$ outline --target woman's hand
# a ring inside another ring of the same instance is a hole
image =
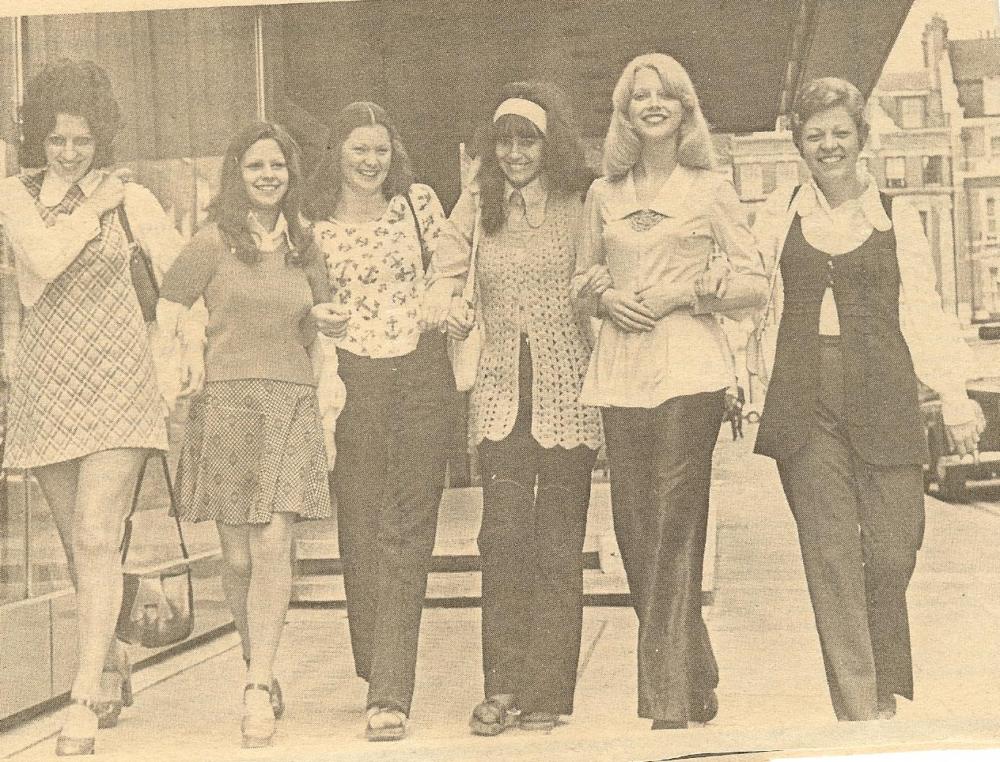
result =
[[[200,347],[182,353],[180,360],[181,387],[177,395],[178,398],[187,398],[198,394],[203,389],[205,378],[204,355]]]
[[[122,168],[108,174],[88,198],[85,204],[92,212],[99,216],[121,205],[124,199],[125,184],[133,181],[133,172],[127,168]]]
[[[637,300],[649,310],[655,320],[659,320],[679,308],[691,306],[691,293],[690,286],[666,285],[652,285],[644,288],[636,293]]]
[[[439,330],[444,334],[448,329],[447,323],[456,286],[455,280],[450,278],[436,281],[425,290],[419,322],[420,331]]]
[[[708,268],[696,277],[694,283],[694,291],[696,296],[700,297],[713,296],[721,299],[728,289],[731,270],[730,264],[723,259],[716,259],[711,262]]]
[[[459,295],[452,299],[447,321],[447,330],[449,338],[458,341],[463,341],[467,339],[475,323],[475,311],[473,305]]]
[[[655,325],[656,318],[651,309],[634,295],[613,288],[609,288],[603,292],[600,298],[601,303],[609,318],[616,327],[623,331],[633,333],[641,333],[651,331]]]
[[[986,423],[985,417],[980,406],[975,403],[976,415],[974,419],[961,424],[945,426],[946,437],[951,451],[960,456],[971,455],[976,455],[978,451],[978,443],[981,435],[985,429]]]
[[[612,287],[613,281],[609,270],[607,266],[602,264],[594,264],[582,275],[577,287],[577,298],[582,300],[594,298],[598,298],[608,289]]]
[[[344,310],[336,304],[328,302],[314,305],[311,310],[311,315],[316,324],[317,330],[328,338],[341,339],[345,337],[351,316],[350,312]]]

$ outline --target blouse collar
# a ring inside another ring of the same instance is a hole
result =
[[[860,196],[844,203],[851,210],[857,210],[874,229],[884,232],[892,228],[892,223],[884,208],[876,182],[868,172],[862,172],[858,178],[866,185]],[[803,218],[819,213],[831,216],[839,210],[832,209],[822,191],[811,177],[803,185],[798,197],[797,212]]]
[[[637,212],[648,209],[668,217],[681,217],[687,208],[687,198],[692,184],[695,171],[679,163],[658,191],[655,197],[645,204],[638,201],[632,169],[620,180],[610,184],[612,195],[607,204],[608,219],[623,219]]]
[[[39,200],[42,205],[50,208],[56,206],[62,202],[72,185],[55,172],[46,170],[44,173],[41,188],[39,195]],[[77,184],[85,196],[89,196],[97,187],[103,179],[105,173],[98,169],[91,169]]]
[[[286,243],[290,245],[287,222],[282,212],[279,213],[274,229],[269,231],[264,228],[254,214],[250,211],[247,218],[251,235],[258,249],[262,251],[276,251]]]
[[[544,222],[546,205],[548,194],[547,185],[543,174],[539,174],[536,178],[520,189],[516,188],[505,180],[505,188],[504,197],[507,203],[510,204],[512,195],[519,190],[525,204],[525,213],[528,223],[535,228]]]

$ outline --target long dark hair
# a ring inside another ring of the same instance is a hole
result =
[[[395,125],[384,108],[373,102],[360,101],[349,104],[338,114],[331,127],[324,157],[307,181],[303,212],[309,220],[316,221],[333,217],[340,196],[343,177],[341,166],[341,152],[343,144],[354,130],[360,127],[381,125],[387,130],[391,143],[391,157],[387,175],[382,187],[383,196],[387,199],[407,193],[413,182],[414,176],[409,157]]]
[[[489,235],[496,234],[506,221],[506,206],[503,200],[505,177],[496,157],[496,143],[501,136],[544,139],[542,167],[550,193],[565,195],[582,194],[588,187],[594,176],[586,165],[583,144],[565,93],[552,82],[512,82],[505,86],[494,108],[509,98],[520,98],[534,102],[546,111],[547,132],[544,136],[531,121],[516,115],[504,115],[494,124],[491,111],[489,120],[477,130],[472,153],[481,163],[477,175],[480,192],[483,230]]]
[[[287,223],[291,249],[286,260],[291,264],[306,265],[310,254],[311,235],[300,218],[300,203],[303,181],[303,175],[299,148],[288,132],[278,124],[256,122],[246,126],[233,137],[225,153],[220,174],[220,190],[208,206],[208,220],[216,223],[228,245],[234,248],[237,257],[249,265],[259,261],[261,256],[248,226],[248,218],[252,205],[246,191],[242,175],[242,161],[246,152],[260,140],[270,139],[276,142],[284,155],[288,170],[288,188],[279,205]]]
[[[110,79],[103,69],[91,61],[77,61],[62,59],[45,67],[27,82],[20,114],[22,125],[22,141],[19,151],[19,162],[23,167],[46,167],[44,142],[55,126],[57,115],[61,113],[84,118],[95,140],[95,154],[91,168],[102,168],[113,163],[113,142],[121,120],[120,109],[113,93]]]

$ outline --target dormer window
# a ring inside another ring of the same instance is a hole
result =
[[[900,121],[900,127],[904,129],[916,129],[926,127],[926,105],[924,96],[907,96],[898,98],[899,117]]]

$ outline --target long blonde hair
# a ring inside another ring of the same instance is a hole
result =
[[[642,144],[628,117],[628,110],[634,87],[636,72],[645,68],[655,71],[668,95],[679,100],[683,108],[683,116],[678,132],[678,163],[688,167],[708,169],[714,168],[714,156],[709,128],[701,110],[697,94],[687,72],[674,58],[664,54],[652,53],[636,57],[626,66],[615,87],[612,95],[613,113],[604,144],[602,158],[602,173],[612,178],[622,177],[630,171],[641,155]]]

